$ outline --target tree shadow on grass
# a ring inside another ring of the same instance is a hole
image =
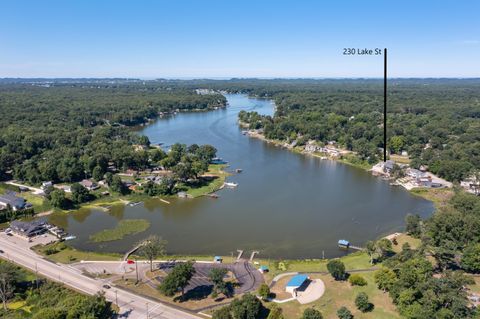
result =
[[[176,302],[185,302],[191,300],[199,300],[207,298],[212,292],[213,288],[213,285],[201,285],[189,290],[182,296],[175,297],[174,300]]]

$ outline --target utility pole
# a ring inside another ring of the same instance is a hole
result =
[[[384,48],[384,119],[383,123],[384,137],[384,143],[383,152],[384,162],[386,162],[387,158],[387,48]]]
[[[146,302],[146,318],[148,319],[149,317],[149,313],[148,304],[150,303]]]
[[[116,288],[115,293],[115,301],[116,299],[115,304],[119,307],[118,301],[118,297],[117,294],[118,290]]]
[[[36,282],[36,286],[38,290],[38,271],[37,262],[35,262],[35,268]]]
[[[135,259],[135,263],[136,275],[136,283],[137,285],[139,281],[138,270],[138,264],[137,259]]]

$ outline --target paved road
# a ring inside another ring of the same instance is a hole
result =
[[[80,271],[68,265],[55,264],[44,259],[29,249],[29,244],[21,238],[8,236],[1,232],[0,237],[0,249],[5,252],[0,253],[0,257],[9,260],[25,267],[46,277],[74,288],[87,294],[92,295],[102,290],[103,282],[82,275]],[[147,307],[148,309],[148,318],[177,319],[177,318],[186,319],[201,318],[197,316],[136,295],[121,289],[117,289],[114,287],[105,291],[105,295],[108,300],[114,302],[116,298],[115,291],[117,292],[118,303],[120,307],[120,318],[147,318]]]

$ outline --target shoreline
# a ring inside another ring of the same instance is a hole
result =
[[[290,146],[286,141],[274,140],[266,138],[263,134],[248,128],[248,124],[238,121],[239,127],[243,129],[247,132],[245,135],[250,138],[254,138],[282,148],[295,153],[319,158],[323,160],[329,160],[341,163],[367,172],[371,172],[371,167],[360,163],[355,163],[345,158],[338,158],[314,152],[306,152],[294,146],[295,147]],[[410,194],[422,198],[431,202],[434,204],[435,210],[431,213],[434,214],[436,210],[444,205],[442,202],[440,205],[439,201],[442,201],[442,198],[438,198],[438,192],[449,193],[454,191],[450,188],[435,189],[418,187],[410,188],[405,187],[401,184],[397,184],[402,187]],[[351,156],[355,156],[354,153],[350,153]],[[395,179],[388,179],[393,181]]]

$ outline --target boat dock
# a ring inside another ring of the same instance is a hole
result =
[[[364,250],[364,248],[353,245],[347,240],[343,239],[340,239],[338,242],[338,247],[342,249],[351,249],[360,251]]]

